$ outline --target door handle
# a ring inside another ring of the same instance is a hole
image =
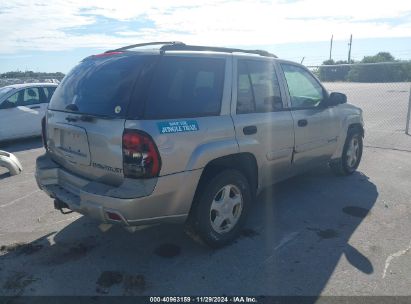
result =
[[[307,126],[308,122],[306,119],[300,119],[302,120],[298,120],[298,125],[299,127],[303,127]]]
[[[41,107],[39,106],[34,106],[30,107],[30,109],[39,109]]]
[[[77,117],[67,116],[65,119],[66,121],[71,122],[76,122],[78,120]]]
[[[251,135],[257,133],[257,127],[253,125],[251,126],[247,126],[243,128],[243,133],[246,135]]]

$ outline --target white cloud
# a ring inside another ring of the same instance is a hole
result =
[[[23,50],[57,50],[81,47],[95,47],[104,49],[120,45],[159,40],[180,40],[191,43],[227,46],[239,45],[243,46],[266,45],[290,42],[328,40],[332,33],[336,39],[345,39],[352,33],[355,38],[390,37],[411,36],[411,2],[402,0],[380,1],[368,0],[364,1],[352,0],[339,1],[321,0],[304,0],[291,2],[254,0],[234,1],[202,0],[194,2],[190,0],[176,1],[90,0],[86,2],[79,0],[34,0],[30,1],[10,0],[0,4],[0,53],[13,53]],[[122,21],[149,20],[155,27],[137,28],[127,28],[115,34],[99,33],[76,33],[66,30],[72,28],[85,28],[98,22],[98,16]],[[388,18],[403,20],[402,23],[381,22]]]

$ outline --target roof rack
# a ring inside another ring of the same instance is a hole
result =
[[[163,46],[170,45],[185,45],[184,43],[177,41],[170,41],[166,42],[153,42],[136,44],[125,46],[117,49],[109,50],[104,53],[123,51],[134,48],[139,47],[154,45],[165,45]]]
[[[277,56],[273,54],[263,50],[247,50],[234,48],[216,47],[205,46],[187,45],[183,43],[178,43],[174,44],[167,44],[161,47],[160,50],[162,52],[175,50],[186,51],[211,51],[229,53],[239,52],[243,53],[256,54],[261,56],[268,57],[278,58]]]
[[[160,49],[161,52],[177,50],[175,51],[212,51],[217,52],[232,53],[236,52],[254,54],[267,57],[279,58],[273,54],[263,50],[247,50],[235,48],[218,47],[204,46],[191,45],[187,45],[182,42],[176,41],[170,41],[166,42],[152,42],[136,44],[131,45],[112,50],[107,51],[104,53],[123,51],[134,48],[153,45],[163,45]]]

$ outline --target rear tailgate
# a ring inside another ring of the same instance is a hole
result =
[[[112,52],[89,57],[84,60],[71,71],[63,80],[56,90],[51,100],[47,114],[47,134],[49,151],[53,159],[71,172],[89,179],[112,185],[119,185],[124,179],[123,171],[122,138],[127,110],[135,88],[136,84],[144,73],[146,67],[156,60],[154,55],[139,55],[135,53]],[[139,100],[132,101],[138,104]]]
[[[124,119],[107,119],[94,117],[87,121],[83,121],[80,115],[75,115],[62,112],[50,112],[48,115],[48,145],[50,153],[53,159],[71,172],[85,177],[89,179],[115,185],[119,184],[123,180],[122,163],[122,135],[124,127]],[[67,122],[67,117],[72,122]]]

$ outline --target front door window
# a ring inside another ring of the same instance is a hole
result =
[[[291,64],[281,64],[287,83],[291,101],[292,108],[310,108],[317,107],[321,103],[324,98],[323,88],[309,72],[302,68]]]

